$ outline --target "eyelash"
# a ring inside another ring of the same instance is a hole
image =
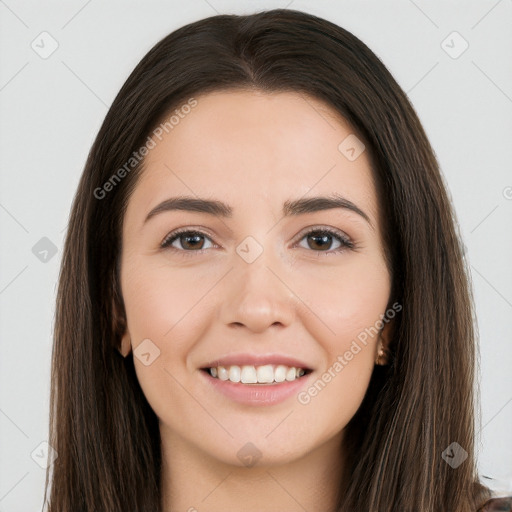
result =
[[[304,238],[311,234],[327,234],[338,240],[342,244],[339,248],[326,251],[311,251],[327,256],[340,253],[347,249],[351,250],[355,248],[355,243],[339,231],[331,228],[312,228],[301,236],[301,238],[297,241],[299,242]],[[206,233],[196,230],[188,228],[183,228],[175,231],[166,236],[160,246],[163,249],[175,251],[183,253],[183,256],[194,256],[194,254],[202,253],[208,249],[191,250],[177,249],[171,246],[172,243],[179,238],[182,234],[197,235],[210,238]]]

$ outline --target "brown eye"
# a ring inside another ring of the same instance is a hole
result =
[[[330,229],[321,228],[323,229],[313,229],[306,233],[301,240],[307,239],[307,248],[314,250],[316,252],[334,253],[343,251],[346,248],[352,249],[354,246],[350,239],[340,232]],[[337,241],[339,243],[338,247],[331,249],[333,241]]]
[[[333,239],[332,235],[326,234],[311,234],[306,238],[313,243],[308,243],[309,247],[313,249],[328,250],[332,243]]]
[[[205,248],[204,245],[204,239],[210,239],[205,234],[198,231],[192,231],[183,231],[172,233],[162,242],[161,247],[164,248],[172,247],[178,250],[191,251],[199,251]],[[182,248],[173,246],[175,241],[178,241]]]

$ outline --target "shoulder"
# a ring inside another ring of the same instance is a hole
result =
[[[512,496],[505,497],[493,498],[486,502],[483,506],[478,509],[477,512],[512,512]]]

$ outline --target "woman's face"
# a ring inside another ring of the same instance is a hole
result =
[[[170,446],[185,445],[197,454],[235,465],[274,464],[295,460],[329,442],[339,442],[344,428],[360,406],[373,371],[378,339],[375,328],[386,311],[391,282],[384,258],[376,190],[373,183],[368,155],[342,119],[323,103],[297,93],[237,92],[215,92],[197,97],[197,105],[168,131],[161,130],[146,158],[142,176],[130,198],[124,220],[121,285],[128,325],[122,346],[134,350],[134,365],[142,390],[160,422],[161,433]],[[225,204],[212,212],[162,207],[146,217],[165,200],[186,196],[197,209],[203,199]],[[313,197],[342,198],[357,208],[325,207],[325,201],[310,202]],[[215,378],[202,369],[227,356],[233,357]],[[250,384],[254,369],[261,379],[286,379],[280,383]],[[294,365],[313,370],[291,382]],[[222,380],[227,373],[237,381],[237,365],[248,384]],[[177,229],[194,232],[172,238]],[[384,324],[384,340],[390,324]],[[296,202],[310,201],[301,208]],[[272,367],[257,371],[272,362]]]

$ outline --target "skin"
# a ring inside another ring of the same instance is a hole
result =
[[[213,512],[239,509],[242,503],[245,512],[334,510],[336,491],[343,476],[342,442],[344,429],[361,404],[375,364],[378,336],[372,336],[352,360],[305,406],[294,395],[279,405],[253,406],[236,403],[213,389],[199,374],[202,363],[231,352],[281,352],[308,362],[314,370],[313,384],[348,349],[360,333],[376,323],[386,311],[392,281],[384,260],[379,207],[367,151],[351,162],[337,149],[340,142],[353,132],[344,120],[321,101],[296,93],[271,93],[241,91],[211,93],[196,97],[198,104],[147,154],[144,171],[128,203],[123,225],[123,250],[121,260],[121,285],[128,326],[121,345],[125,355],[149,338],[161,354],[147,366],[134,356],[135,371],[145,396],[159,419],[163,460],[162,484],[163,510]],[[231,219],[188,211],[166,211],[143,223],[148,212],[166,198],[183,194],[222,200],[234,209]],[[284,201],[334,193],[347,197],[368,215],[372,226],[354,212],[338,208],[283,218],[281,211]],[[354,249],[344,248],[336,238],[320,247],[306,231],[310,228],[337,228],[357,245]],[[194,246],[179,238],[167,250],[159,247],[169,233],[184,226],[206,233]],[[251,264],[240,257],[235,248],[250,235],[264,248],[262,254]],[[262,454],[253,467],[246,467],[236,453],[250,441]],[[381,335],[386,347],[392,323],[386,323]]]

